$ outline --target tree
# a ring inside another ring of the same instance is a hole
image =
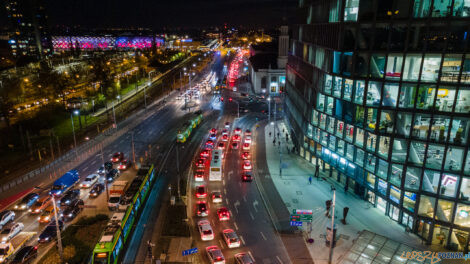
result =
[[[17,100],[21,95],[21,90],[20,79],[16,77],[9,79],[3,79],[0,88],[0,113],[5,119],[7,126],[10,126],[10,114],[14,109],[14,105]]]

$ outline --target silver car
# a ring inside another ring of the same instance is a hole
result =
[[[24,228],[24,224],[22,223],[11,222],[6,226],[3,229],[0,233],[0,237],[1,243],[6,243],[21,232]]]

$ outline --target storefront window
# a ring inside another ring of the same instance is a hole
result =
[[[367,184],[371,189],[375,189],[376,176],[371,173],[367,173]]]
[[[392,164],[391,167],[390,182],[395,185],[400,186],[401,186],[401,182],[403,173],[403,165],[396,164]]]
[[[455,106],[455,112],[464,113],[470,113],[470,91],[468,87],[460,87],[457,98]]]
[[[378,159],[378,162],[377,175],[382,178],[386,180],[387,180],[388,172],[389,163],[385,161],[381,159]]]
[[[380,136],[379,145],[377,153],[382,157],[386,159],[388,158],[388,154],[390,145],[390,137],[385,136],[381,135],[383,136]]]
[[[371,77],[376,78],[382,78],[383,76],[384,69],[385,63],[385,55],[383,54],[372,54],[370,62],[370,73]]]
[[[346,125],[346,129],[345,134],[346,132],[345,137],[346,141],[351,142],[353,141],[354,131],[354,126],[347,124]]]
[[[346,0],[345,4],[344,15],[344,21],[357,21],[359,9],[359,0]]]
[[[331,134],[329,134],[329,148],[333,150],[336,150],[336,137]]]
[[[334,133],[335,123],[335,118],[331,117],[328,117],[327,122],[327,131],[331,133]]]
[[[408,145],[407,141],[404,139],[395,138],[394,141],[392,151],[392,158],[391,156],[392,161],[401,163],[405,163]]]
[[[462,61],[462,54],[446,54],[444,58],[444,61],[442,66],[441,81],[442,82],[451,82],[453,83],[458,82],[458,79],[461,67]]]
[[[462,179],[462,183],[461,183],[459,199],[463,201],[467,201],[467,203],[470,199],[470,179],[466,177],[463,177]]]
[[[464,153],[463,148],[449,146],[447,149],[446,154],[446,158],[444,166],[445,171],[446,170],[453,171],[457,172],[461,170],[463,162],[463,157]]]
[[[326,111],[325,110],[325,97],[322,93],[318,93],[317,105],[316,109],[322,112]]]
[[[457,206],[455,216],[454,223],[465,227],[470,227],[470,205],[460,204],[460,202]]]
[[[386,69],[386,79],[397,80],[399,80],[401,76],[401,73],[403,61],[403,55],[395,54],[389,54]]]
[[[319,124],[320,122],[320,128],[325,129],[326,125],[326,121],[327,115],[320,113],[319,118],[320,116],[319,120],[320,118],[319,122],[320,120]]]
[[[361,128],[364,124],[364,122],[365,108],[361,106],[356,106],[355,121],[355,125],[357,126],[361,126]]]
[[[333,78],[331,75],[325,74],[325,81],[324,90],[325,94],[331,94]]]
[[[412,115],[409,113],[403,113],[399,112],[397,115],[397,119],[396,122],[397,124],[395,128],[395,133],[397,133],[397,134],[405,137],[409,137],[410,135],[411,126],[412,122]]]
[[[349,144],[347,144],[347,147],[346,158],[350,160],[351,161],[355,160],[354,159],[354,151],[355,147],[353,145]]]
[[[443,173],[441,178],[441,182],[440,193],[441,196],[454,197],[456,196],[456,192],[458,185],[459,180],[459,176],[453,174]]]
[[[318,112],[316,110],[312,110],[312,124],[316,126],[318,125],[318,120],[319,122],[318,117]]]
[[[366,164],[366,166],[365,166],[367,170],[374,173],[375,171],[375,167],[377,162],[377,158],[372,154],[371,153],[367,153]]]
[[[388,186],[388,183],[385,181],[379,178],[378,181],[378,192],[384,195],[386,195]]]
[[[365,81],[361,80],[355,81],[356,82],[355,89],[354,103],[362,105],[363,103],[365,86]]]
[[[432,218],[434,214],[435,198],[433,197],[428,196],[424,195],[421,195],[420,198],[420,202],[418,211],[418,215],[425,216]]]
[[[415,54],[408,54],[405,60],[405,64],[403,72],[403,80],[406,81],[417,81],[419,76],[420,66],[421,66],[422,56],[419,54],[413,55]]]
[[[375,150],[377,142],[377,136],[371,133],[367,132],[366,137],[367,135],[367,144],[366,146],[369,151],[375,152]]]
[[[327,102],[326,107],[326,113],[331,115],[333,111],[334,98],[332,97],[327,96],[326,99]]]
[[[450,136],[449,140],[451,143],[458,144],[466,144],[469,126],[469,119],[463,118],[454,118],[452,121],[452,126],[450,132]]]
[[[455,203],[445,200],[439,199],[438,202],[438,208],[435,215],[436,219],[439,220],[447,222],[450,222],[451,216],[453,212],[453,204]]]
[[[398,107],[401,108],[414,108],[416,92],[417,92],[417,85],[415,84],[402,84],[402,86],[399,97],[399,103]]]
[[[439,75],[439,71],[441,60],[441,55],[437,55],[427,54],[424,59],[422,72],[421,77],[421,81],[430,81],[434,82],[437,81]]]
[[[318,143],[320,140],[321,130],[318,128],[317,127],[314,131],[314,138]]]
[[[416,108],[421,109],[432,109],[433,105],[434,105],[434,101],[436,90],[435,85],[433,85],[421,84],[418,90],[417,101],[417,103]]]
[[[307,129],[307,135],[309,138],[313,138],[313,126],[310,124],[308,124]]]
[[[369,130],[375,130],[376,128],[377,117],[378,111],[376,108],[368,108],[367,111],[367,124],[365,128]]]
[[[443,143],[446,142],[450,125],[450,118],[447,116],[434,116],[432,123],[431,130],[430,140]]]
[[[468,175],[470,175],[470,149],[467,153],[465,165],[464,169],[464,173]]]
[[[370,106],[378,106],[380,105],[381,93],[381,82],[371,81],[369,81],[368,86],[367,97],[366,104]]]
[[[429,192],[433,193],[437,193],[438,186],[441,175],[439,171],[430,170],[426,170],[424,171],[423,180],[423,190]]]
[[[427,152],[426,167],[427,168],[437,169],[440,170],[443,162],[444,160],[444,146],[432,144],[429,144]]]
[[[416,113],[414,122],[412,135],[413,137],[425,140],[427,139],[430,123],[430,115],[422,114],[417,114]]]
[[[385,83],[384,86],[384,91],[383,93],[384,95],[382,103],[382,106],[391,107],[396,107],[398,95],[399,88],[399,84],[397,83]]]
[[[363,130],[359,128],[357,128],[356,131],[356,137],[355,144],[360,147],[363,147],[364,141],[364,130]]]
[[[419,168],[413,167],[408,166],[407,168],[405,182],[405,188],[411,190],[417,190],[419,189],[421,173],[423,171]]]
[[[353,80],[349,79],[344,79],[344,85],[343,98],[348,101],[352,100],[351,99],[353,88]]]
[[[466,0],[454,0],[453,16],[460,17],[466,17],[470,16],[470,2]]]
[[[392,185],[390,187],[390,192],[389,199],[395,203],[398,204],[400,203],[401,190],[397,187]]]
[[[379,127],[379,131],[383,133],[393,133],[393,128],[395,119],[394,116],[394,112],[392,111],[383,111],[385,110],[381,111]]]
[[[344,127],[345,129],[344,124],[344,123],[345,122],[337,120],[339,121],[337,121],[336,131],[336,135],[341,138],[343,137]]]
[[[411,211],[411,212],[415,212],[414,211],[416,200],[416,194],[411,192],[404,192],[403,207]]]
[[[339,98],[341,97],[342,87],[343,78],[339,77],[334,77],[334,78],[333,95]]]
[[[432,2],[432,0],[415,0],[414,2],[413,13],[413,17],[418,18],[428,17],[430,9]]]
[[[337,142],[337,151],[341,156],[345,156],[344,155],[345,142],[342,140],[338,139]]]
[[[435,109],[439,111],[448,112],[452,112],[455,97],[456,93],[455,87],[440,86],[437,92],[435,104]]]
[[[356,148],[356,152],[355,163],[361,166],[365,165],[364,164],[364,151],[362,149]]]

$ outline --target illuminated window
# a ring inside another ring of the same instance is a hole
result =
[[[359,0],[346,0],[345,6],[344,17],[344,21],[357,21],[359,9]]]

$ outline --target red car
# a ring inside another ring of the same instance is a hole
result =
[[[116,152],[115,155],[114,153],[111,159],[112,162],[115,163],[119,162],[125,159],[124,157],[124,153],[120,152]]]
[[[244,143],[242,147],[243,150],[249,150],[250,148],[250,144],[248,143]]]
[[[228,139],[229,139],[227,134],[225,134],[223,135],[221,140],[224,141],[228,141]]]
[[[241,140],[241,139],[240,135],[235,135],[232,137],[232,141],[235,142],[240,142]]]
[[[249,160],[245,160],[243,164],[243,170],[251,170],[252,168],[251,162]]]
[[[241,134],[242,132],[241,128],[237,127],[236,129],[235,127],[234,133],[237,134]]]
[[[214,146],[214,141],[212,140],[207,140],[205,144],[206,147],[213,148]]]
[[[131,163],[130,160],[126,160],[128,159],[121,161],[119,166],[118,167],[119,170],[125,170],[131,167]]]
[[[204,168],[205,166],[205,159],[201,158],[196,161],[196,166],[199,168]]]
[[[203,185],[201,185],[196,187],[196,197],[199,198],[206,198],[207,196],[206,187]]]
[[[217,214],[219,219],[219,221],[228,221],[230,218],[230,214],[227,208],[225,207],[223,207],[217,210]]]
[[[251,131],[248,129],[246,129],[245,132],[245,136],[250,136],[251,135]]]
[[[217,129],[216,128],[212,128],[210,131],[210,134],[216,134],[217,133]]]
[[[243,160],[247,160],[251,158],[251,156],[249,152],[243,152],[241,156]]]
[[[206,149],[206,150],[201,151],[200,156],[200,158],[204,158],[204,159],[209,157],[210,155],[210,150]]]

